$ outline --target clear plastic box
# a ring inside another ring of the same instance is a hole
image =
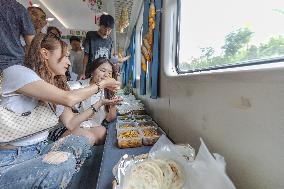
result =
[[[142,146],[142,138],[140,132],[136,129],[130,130],[120,129],[122,130],[117,130],[117,134],[118,146],[120,148],[131,148],[138,147]]]
[[[141,129],[146,128],[158,128],[158,125],[153,121],[143,121],[145,122],[141,122],[137,123],[138,128],[143,128]]]
[[[133,115],[133,119],[138,122],[152,121],[152,118],[150,116],[146,115]]]
[[[129,129],[127,130],[132,129],[137,129],[137,124],[134,122],[117,122],[116,125],[117,130],[124,129]]]
[[[123,116],[117,116],[117,121],[120,122],[128,122],[133,121],[133,118],[131,116],[125,115]]]
[[[143,145],[147,146],[152,145],[154,145],[160,137],[162,134],[162,132],[157,128],[143,128],[145,129],[141,129],[142,139],[142,141]]]
[[[130,112],[134,115],[142,115],[146,114],[146,113],[145,109],[141,109],[137,110],[133,110]]]

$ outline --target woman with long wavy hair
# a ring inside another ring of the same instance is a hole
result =
[[[20,114],[31,111],[41,103],[52,103],[51,107],[59,118],[68,129],[79,134],[65,137],[54,143],[48,144],[46,140],[48,135],[48,131],[40,132],[16,141],[12,141],[7,144],[0,146],[0,188],[22,188],[23,186],[27,188],[66,188],[73,175],[79,168],[89,154],[89,150],[90,146],[96,143],[98,139],[88,132],[80,131],[80,123],[97,112],[95,111],[100,108],[101,103],[94,103],[90,108],[78,115],[73,114],[71,109],[74,105],[96,93],[102,89],[107,88],[111,90],[115,90],[119,87],[120,83],[111,78],[107,78],[98,83],[85,88],[71,91],[67,89],[65,73],[70,63],[67,57],[67,48],[65,43],[53,35],[46,34],[37,34],[33,40],[27,55],[25,63],[26,67],[18,65],[12,66],[3,71],[3,90],[1,106]],[[98,129],[98,132],[104,133],[106,131]]]

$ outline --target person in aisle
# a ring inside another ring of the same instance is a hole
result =
[[[94,60],[100,57],[102,57],[110,59],[112,54],[112,50],[113,44],[112,39],[110,35],[112,30],[114,26],[114,19],[111,15],[107,15],[103,14],[100,18],[99,27],[98,31],[91,31],[87,32],[86,36],[86,40],[84,42],[84,49],[83,68],[83,72],[81,76],[80,75],[80,79],[85,79],[89,77],[90,77],[90,67]]]
[[[45,33],[52,33],[58,37],[60,38],[61,36],[61,32],[58,28],[53,26],[49,26],[47,29],[47,32]]]
[[[22,65],[24,61],[25,52],[23,47],[21,44],[20,35],[24,38],[25,43],[29,46],[35,34],[35,30],[32,22],[30,18],[27,10],[19,3],[15,0],[1,0],[0,3],[0,26],[1,24],[0,31],[0,75],[2,71],[10,66],[20,64],[18,65]]]
[[[129,56],[123,57],[115,56],[113,52],[113,43],[112,39],[110,35],[114,26],[114,19],[111,15],[107,15],[103,14],[100,18],[99,26],[99,30],[97,31],[91,31],[87,32],[85,41],[84,42],[84,49],[83,68],[83,72],[79,78],[80,79],[84,79],[89,78],[91,73],[90,71],[90,67],[94,60],[100,57],[103,57],[108,59],[114,64],[118,63],[122,63],[131,57]]]
[[[119,81],[121,80],[120,73],[121,75],[120,71],[121,73],[121,68],[124,62],[128,60],[131,56],[132,55],[122,56],[119,52],[117,56],[117,54],[114,54],[114,57],[116,57],[117,63],[115,65],[115,71],[117,76],[117,80]]]
[[[41,33],[42,33],[43,28],[47,25],[46,14],[40,7],[28,7],[28,12],[32,21],[34,25],[35,31],[36,29],[36,34]]]
[[[69,41],[70,41],[71,48],[69,56],[69,61],[70,59],[71,65],[69,71],[72,75],[72,72],[76,74],[78,77],[82,74],[83,70],[83,66],[82,62],[83,62],[84,53],[81,47],[81,39],[76,36],[71,36]],[[76,79],[77,81],[77,76]]]
[[[31,111],[40,104],[51,103],[51,107],[59,118],[65,125],[68,129],[74,131],[79,128],[80,123],[97,112],[100,107],[100,103],[95,103],[89,109],[78,115],[74,116],[70,108],[81,101],[88,98],[102,89],[116,90],[119,87],[120,83],[111,78],[107,78],[97,83],[85,88],[71,91],[67,90],[65,73],[70,63],[67,57],[67,45],[55,36],[50,34],[37,34],[32,42],[25,61],[27,67],[20,65],[11,66],[3,71],[3,75],[4,79],[1,106],[19,114]],[[28,188],[66,188],[75,172],[79,170],[82,164],[89,154],[91,145],[95,144],[97,140],[94,136],[84,133],[77,135],[70,135],[61,139],[54,143],[48,144],[46,140],[48,135],[48,131],[43,131],[24,138],[19,139],[0,146],[0,188],[12,189],[25,187]]]

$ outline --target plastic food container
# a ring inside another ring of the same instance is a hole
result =
[[[124,129],[129,129],[127,130],[132,129],[137,129],[137,126],[135,122],[117,122],[116,125],[117,130]]]
[[[146,111],[143,109],[139,109],[141,110],[132,110],[131,114],[132,113],[134,115],[142,115],[146,114]]]
[[[149,121],[153,120],[152,119],[150,116],[146,115],[134,115],[133,117],[135,121],[140,122],[145,121],[143,122]]]
[[[142,137],[142,141],[143,145],[147,146],[152,145],[154,145],[160,137],[161,135],[161,131],[157,128],[145,128],[141,130]]]
[[[117,121],[120,122],[129,122],[134,120],[130,117],[131,116],[126,115],[122,116],[117,116]]]
[[[145,122],[140,122],[137,124],[138,128],[142,128],[140,129],[147,128],[158,128],[158,125],[153,121],[143,121]]]
[[[134,129],[132,130],[118,130],[117,133],[118,147],[121,148],[131,148],[138,147],[142,146],[142,138],[138,130],[134,130]]]

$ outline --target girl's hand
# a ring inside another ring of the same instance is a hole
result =
[[[85,74],[81,74],[79,77],[79,80],[85,80],[86,78]]]
[[[116,106],[117,104],[121,104],[121,103],[123,100],[123,98],[119,96],[115,96],[110,99],[117,101],[115,102],[117,102]]]
[[[108,105],[112,106],[120,104],[121,101],[123,101],[123,99],[119,97],[115,97],[111,99],[102,99],[102,104],[104,105]]]
[[[120,89],[120,85],[121,83],[117,81],[113,78],[109,78],[102,80],[99,84],[100,88],[102,89],[106,88],[112,91],[118,91],[116,90]]]

